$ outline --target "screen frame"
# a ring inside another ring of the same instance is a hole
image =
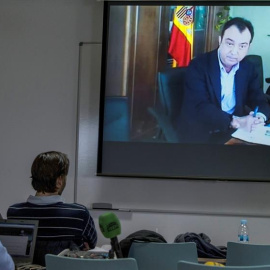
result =
[[[177,5],[177,3],[192,5],[200,4],[201,5],[216,5],[220,6],[225,5],[265,5],[270,6],[270,0],[258,1],[249,0],[231,1],[215,1],[211,0],[207,1],[159,1],[155,0],[149,1],[105,1],[104,6],[104,15],[101,69],[99,124],[98,149],[97,170],[97,176],[144,178],[156,178],[182,180],[186,179],[197,180],[245,181],[258,182],[270,182],[270,169],[267,163],[266,157],[270,155],[270,147],[259,145],[236,145],[232,146],[214,145],[202,145],[198,144],[194,145],[189,144],[167,143],[124,142],[104,142],[103,135],[106,77],[106,62],[108,50],[107,36],[109,29],[109,7],[115,5]],[[170,173],[164,173],[164,160],[171,160],[168,169]],[[246,173],[246,168],[255,168],[253,173]],[[180,166],[182,167],[181,172],[174,170]],[[153,160],[152,163],[147,163],[147,160]],[[143,173],[140,168],[144,168]],[[233,175],[230,171],[234,171]]]

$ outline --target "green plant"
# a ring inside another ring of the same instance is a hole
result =
[[[221,11],[220,11],[216,13],[217,19],[217,24],[216,22],[215,28],[218,32],[221,31],[222,27],[225,23],[231,19],[231,18],[229,14],[230,11],[230,7],[228,6],[224,6]]]

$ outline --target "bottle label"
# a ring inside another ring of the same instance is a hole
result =
[[[249,236],[247,235],[238,235],[238,241],[241,242],[249,242]]]

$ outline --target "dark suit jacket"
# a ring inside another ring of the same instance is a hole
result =
[[[194,142],[203,143],[214,142],[212,139],[215,135],[230,134],[234,131],[229,128],[232,117],[233,116],[221,110],[221,92],[220,71],[217,53],[217,49],[213,51],[199,56],[192,60],[186,72],[184,96],[180,116],[178,123],[178,129],[180,141],[185,142]],[[265,114],[268,119],[270,116],[270,107],[260,86],[258,75],[253,64],[244,59],[240,63],[239,69],[235,75],[235,84],[236,106],[233,115],[238,116],[242,116],[247,115],[250,110],[254,110],[255,106],[259,106],[259,111]]]

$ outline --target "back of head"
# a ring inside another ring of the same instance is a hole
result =
[[[225,23],[222,29],[221,36],[221,38],[223,38],[225,31],[232,26],[235,26],[239,31],[241,33],[246,29],[248,29],[251,35],[251,38],[250,43],[252,42],[254,35],[254,30],[253,26],[251,22],[243,18],[239,17],[235,17]]]
[[[56,191],[56,182],[57,178],[61,176],[65,176],[68,174],[69,164],[69,160],[66,154],[60,152],[54,151],[45,152],[38,155],[33,162],[31,169],[32,187],[38,192],[45,192],[52,193]]]

